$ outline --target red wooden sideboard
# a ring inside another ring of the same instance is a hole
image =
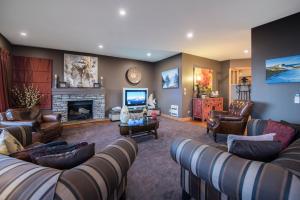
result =
[[[223,111],[223,98],[221,97],[217,97],[219,98],[207,98],[203,99],[199,98],[193,98],[193,119],[200,119],[203,121],[207,120],[209,116],[211,110]]]

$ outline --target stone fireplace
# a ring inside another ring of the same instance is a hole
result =
[[[56,89],[52,89],[52,111],[55,113],[62,113],[62,122],[65,122],[73,120],[100,119],[105,119],[105,94],[104,89],[96,88],[58,88]]]

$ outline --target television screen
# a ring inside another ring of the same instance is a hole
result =
[[[285,57],[266,60],[266,82],[269,83],[293,83],[300,82],[300,55],[295,56]]]
[[[125,93],[125,102],[126,106],[141,106],[146,105],[147,101],[147,90],[126,90]]]

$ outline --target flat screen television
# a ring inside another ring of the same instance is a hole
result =
[[[148,88],[123,88],[123,106],[125,105],[130,108],[135,108],[147,106],[148,94]]]

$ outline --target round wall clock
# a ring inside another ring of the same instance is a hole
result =
[[[142,76],[140,70],[139,70],[135,67],[131,67],[133,68],[128,69],[126,73],[126,77],[129,83],[134,84],[134,85],[139,83],[141,80]]]

